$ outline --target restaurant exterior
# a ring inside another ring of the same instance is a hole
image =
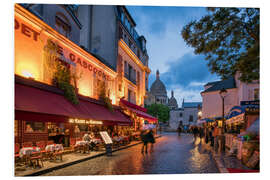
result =
[[[117,73],[102,63],[96,58],[56,31],[41,20],[18,4],[15,4],[15,39],[15,121],[15,143],[32,142],[53,140],[59,142],[61,137],[82,137],[83,133],[89,131],[98,132],[102,130],[107,130],[110,132],[116,129],[124,130],[133,125],[133,123],[129,116],[123,113],[120,107],[116,105],[117,85]],[[71,76],[75,77],[71,84],[75,89],[77,100],[74,102],[67,98],[65,92],[55,85],[54,76],[56,72],[52,72],[55,63],[63,69],[67,69]],[[104,93],[111,103],[111,107],[104,101],[99,100],[101,88],[104,87]]]

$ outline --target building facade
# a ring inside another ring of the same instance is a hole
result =
[[[205,89],[201,94],[203,100],[202,109],[202,118],[210,118],[221,117],[222,115],[222,100],[219,93],[221,89],[225,88],[227,92],[224,100],[224,114],[227,115],[231,110],[234,106],[238,106],[240,105],[242,101],[254,101],[259,100],[260,96],[259,95],[259,82],[255,81],[251,83],[244,83],[239,80],[239,73],[236,73],[236,75],[225,80],[207,83],[204,87]]]
[[[118,48],[120,42],[125,45],[118,37],[117,10],[117,6],[97,6],[55,5],[44,4],[40,5],[20,4],[15,4],[15,25],[14,34],[15,64],[14,68],[15,76],[15,142],[21,143],[29,141],[33,142],[50,140],[51,137],[55,135],[57,128],[57,133],[69,130],[70,137],[80,136],[87,131],[95,129],[104,130],[115,127],[123,129],[134,126],[133,114],[129,113],[130,117],[126,116],[118,105],[120,100],[119,95],[123,92],[119,91],[118,60]],[[141,62],[143,61],[133,57],[132,61],[138,63],[136,69],[140,74],[136,80],[135,86],[137,97],[135,103],[139,105],[143,104],[143,98],[145,94],[145,72],[150,73],[150,69]],[[144,108],[140,110],[136,111],[141,121],[148,119],[153,122],[157,120],[146,113]],[[112,102],[113,112],[107,107],[106,102],[101,100],[101,92]],[[58,78],[62,72],[67,75],[59,77],[69,80],[68,85],[60,82]],[[74,97],[73,90],[77,97],[77,104],[69,99]],[[132,51],[126,46],[125,50],[130,55]],[[62,91],[68,87],[70,91]],[[79,133],[74,131],[79,128]],[[85,15],[91,17],[86,19]],[[114,17],[116,21],[111,21]],[[101,23],[100,18],[104,19]],[[110,28],[107,27],[109,22]]]

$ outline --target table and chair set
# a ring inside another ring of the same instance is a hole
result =
[[[15,143],[15,165],[23,165],[28,167],[31,166],[35,168],[38,167],[43,167],[43,161],[48,160],[55,162],[58,159],[62,161],[62,157],[64,149],[62,144],[56,144],[55,145],[53,141],[40,141],[35,144],[34,146],[32,142],[26,142],[22,144],[22,149],[18,143]]]

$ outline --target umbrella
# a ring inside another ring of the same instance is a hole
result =
[[[142,128],[143,130],[147,130],[154,129],[156,126],[153,124],[145,124]]]

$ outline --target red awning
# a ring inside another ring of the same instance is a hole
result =
[[[132,125],[132,121],[118,109],[116,109],[112,112],[108,110],[105,106],[97,104],[81,98],[78,105],[74,105],[67,100],[65,98],[63,95],[58,94],[32,87],[15,83],[15,118],[26,118],[30,116],[28,112],[32,112],[34,116],[38,117],[37,122],[39,118],[40,119],[46,120],[46,118],[41,118],[47,116],[49,121],[53,119],[50,115],[54,115],[59,119],[63,118],[67,120],[66,116],[67,117],[83,119],[90,119],[103,121],[104,125],[119,125],[123,124],[128,125]],[[28,120],[33,119],[32,117]]]
[[[136,113],[137,116],[145,118],[147,121],[152,122],[157,122],[158,119],[146,113],[147,111],[147,109],[136,105],[125,100],[121,99],[120,102],[121,103],[128,109],[135,113]]]

